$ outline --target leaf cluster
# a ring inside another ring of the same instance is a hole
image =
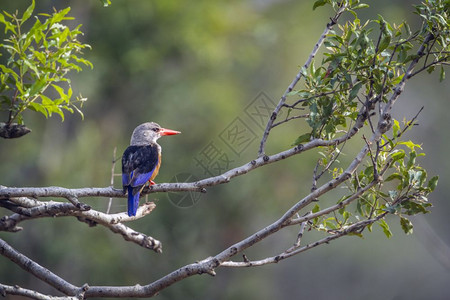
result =
[[[332,216],[326,215],[315,218],[312,223],[313,227],[323,231],[330,232],[347,228],[361,219],[376,219],[386,236],[391,237],[392,233],[384,217],[388,214],[394,214],[400,218],[400,225],[406,234],[411,234],[413,230],[413,225],[407,217],[421,213],[428,213],[431,205],[427,197],[437,187],[438,176],[434,176],[427,181],[427,171],[417,163],[417,158],[426,155],[419,152],[421,146],[410,141],[403,141],[401,137],[410,127],[412,121],[405,122],[402,130],[398,121],[394,119],[392,137],[384,135],[377,148],[377,154],[368,153],[368,161],[362,169],[351,178],[346,187],[348,194],[336,202],[343,205]],[[330,171],[335,178],[343,173],[341,168],[335,168]],[[349,205],[351,198],[362,190],[366,190],[358,196],[353,206]],[[312,211],[314,213],[320,211],[320,207],[317,203]],[[324,156],[322,164],[327,163],[327,158]],[[372,231],[372,224],[367,228]]]
[[[290,116],[300,111],[311,131],[299,135],[294,144],[304,143],[316,139],[330,140],[347,137],[353,125],[363,122],[375,134],[379,122],[372,121],[377,115],[381,120],[383,106],[389,102],[392,96],[399,93],[399,87],[404,80],[425,71],[430,73],[440,66],[440,81],[445,79],[444,67],[449,63],[450,26],[448,1],[428,0],[415,7],[417,14],[422,18],[423,24],[416,32],[412,32],[408,23],[392,24],[379,15],[377,19],[362,22],[354,10],[368,6],[357,1],[343,1],[321,0],[314,3],[314,8],[329,4],[335,9],[344,6],[355,18],[351,21],[337,25],[337,29],[329,32],[324,42],[326,49],[319,67],[313,63],[307,68],[302,69],[304,84],[302,88],[288,93],[289,99],[283,106],[289,110],[286,121],[298,118]],[[426,170],[418,164],[417,159],[425,154],[420,152],[421,146],[409,140],[403,140],[403,134],[412,128],[416,117],[409,121],[400,122],[394,119],[389,119],[389,128],[373,146],[363,137],[369,150],[365,159],[365,165],[357,171],[347,183],[348,194],[337,201],[339,208],[330,213],[322,214],[318,202],[311,211],[320,214],[309,225],[321,231],[331,232],[345,229],[361,220],[377,220],[366,227],[372,231],[372,224],[378,223],[388,238],[392,234],[384,217],[388,214],[394,214],[400,218],[400,224],[405,233],[410,234],[414,227],[407,217],[421,213],[427,213],[430,206],[427,197],[437,186],[438,176],[428,179]],[[343,169],[334,165],[339,164],[337,157],[341,154],[344,147],[337,144],[322,151],[314,176],[315,182],[326,170],[335,178],[342,175]],[[415,65],[416,69],[411,69],[409,65]],[[360,235],[361,231],[352,233]],[[323,171],[317,171],[320,166]]]
[[[357,1],[316,1],[314,8],[328,3],[336,7],[340,5],[348,5],[347,10],[354,15],[354,20],[342,25],[338,24],[338,29],[332,31],[328,34],[324,43],[326,50],[320,66],[316,67],[314,63],[307,69],[301,70],[305,83],[303,88],[289,93],[292,103],[283,105],[288,108],[288,116],[293,114],[299,110],[309,110],[304,116],[312,132],[301,134],[294,144],[298,144],[314,138],[323,138],[330,139],[356,121],[360,107],[366,105],[370,111],[377,102],[387,102],[390,95],[396,92],[395,88],[402,80],[410,62],[416,59],[423,59],[423,65],[410,76],[413,76],[425,70],[432,72],[436,67],[440,67],[440,81],[444,80],[445,76],[444,66],[448,64],[450,56],[449,46],[450,42],[449,34],[450,30],[448,11],[448,1],[427,1],[415,8],[423,20],[423,26],[414,34],[406,21],[398,25],[389,23],[381,15],[375,20],[369,20],[363,23],[358,17],[354,10],[368,6]],[[433,34],[433,43],[428,44],[425,52],[417,54],[417,49],[424,41],[427,34]]]
[[[80,71],[83,64],[92,68],[92,64],[87,60],[81,57],[83,49],[90,48],[89,45],[81,43],[78,39],[81,34],[80,25],[72,29],[62,23],[73,18],[67,16],[71,8],[65,9],[48,14],[39,14],[34,17],[34,24],[28,24],[33,14],[35,4],[34,0],[21,16],[16,12],[12,14],[4,11],[0,15],[0,23],[4,25],[4,31],[7,36],[0,45],[0,54],[4,56],[5,64],[0,64],[0,110],[8,112],[9,116],[6,124],[10,124],[14,121],[20,124],[24,124],[23,112],[28,109],[41,113],[47,118],[54,113],[59,114],[64,121],[64,110],[72,113],[76,111],[83,116],[81,108],[85,98],[78,96],[74,101],[70,79],[66,77],[71,70]]]

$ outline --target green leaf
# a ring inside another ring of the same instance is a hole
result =
[[[312,212],[312,213],[316,213],[316,212],[320,211],[320,206],[317,204],[313,207]]]
[[[41,79],[37,79],[31,86],[27,92],[25,96],[28,98],[30,98],[41,92],[44,87],[47,83],[47,81],[43,78],[39,78]]]
[[[374,173],[374,167],[372,166],[368,166],[364,171],[365,176],[368,178],[372,178]]]
[[[21,26],[24,22],[30,18],[34,10],[35,6],[35,1],[33,0],[32,1],[31,5],[27,8],[22,17],[20,25],[21,23]]]
[[[304,134],[298,137],[294,142],[292,146],[301,144],[302,143],[309,142],[311,138],[311,133],[308,133]]]
[[[101,1],[103,5],[103,7],[109,7],[107,6],[111,5],[111,1],[109,0],[101,0]]]
[[[40,72],[37,67],[36,63],[34,61],[30,61],[30,60],[24,58],[22,61],[23,61],[24,66],[28,67],[29,68],[33,71],[36,76],[36,77],[40,78],[41,77]],[[26,72],[26,69],[24,69],[24,72]]]
[[[406,169],[409,170],[415,165],[415,161],[417,156],[417,153],[415,151],[411,151],[409,157],[409,159],[406,166]]]
[[[397,179],[401,181],[402,181],[403,177],[398,173],[394,173],[390,175],[383,181],[387,182],[392,181],[392,180]]]
[[[408,218],[400,217],[400,223],[402,228],[406,235],[407,234],[412,234],[413,232],[413,225]]]
[[[62,119],[63,122],[64,120],[64,114],[60,107],[59,107],[55,105],[53,106],[51,106],[51,110],[49,111],[54,112],[60,115]]]
[[[314,10],[318,7],[320,7],[325,5],[329,2],[326,0],[319,0],[315,2],[313,6],[313,10]]]
[[[58,46],[61,47],[64,42],[66,42],[68,35],[69,37],[70,32],[69,28],[66,27],[59,35],[58,38]]]
[[[357,236],[361,238],[363,238],[363,234],[362,233],[353,231],[353,232],[348,233],[348,236]]]
[[[387,238],[391,238],[392,236],[392,232],[391,232],[388,224],[382,219],[381,219],[378,224],[380,225],[383,230],[383,231]]]
[[[14,76],[14,80],[17,81],[19,80],[19,75],[12,69],[5,66],[1,64],[0,63],[0,68],[3,73],[7,73],[11,75],[12,75],[13,78]]]
[[[398,133],[400,132],[400,128],[399,121],[395,119],[393,119],[393,127],[392,125],[393,133],[393,137],[394,139],[398,137]]]
[[[45,110],[44,106],[38,103],[33,102],[29,104],[29,108],[34,111],[42,113],[46,118],[48,118],[48,114],[46,108]]]
[[[16,26],[12,23],[6,20],[3,14],[0,13],[0,23],[3,23],[5,26],[5,34],[9,31],[14,32],[12,33],[16,34],[16,29],[15,31]],[[7,14],[6,12],[3,13]]]
[[[410,139],[409,141],[403,142],[398,143],[401,145],[405,145],[406,146],[413,151],[416,148],[422,149],[420,145],[418,144],[413,143]]]
[[[33,54],[39,61],[42,65],[45,65],[46,61],[45,53],[44,55],[43,53],[38,51],[32,50]]]
[[[382,51],[385,50],[390,44],[391,40],[391,36],[387,35],[385,36],[384,36],[380,42],[378,49],[378,53],[384,52]]]
[[[357,96],[359,91],[361,88],[363,84],[362,82],[358,82],[358,83],[354,85],[350,92],[349,97],[350,102],[352,100]]]
[[[423,171],[419,170],[412,170],[412,169],[408,171],[409,177],[409,184],[416,188],[418,188],[420,187],[420,183],[423,182],[424,178],[424,176],[426,176]]]
[[[438,183],[439,176],[436,176],[432,177],[428,183],[428,187],[431,191],[435,191],[434,190],[436,187]]]
[[[65,93],[63,88],[55,84],[52,84],[53,88],[57,91],[61,99],[62,99],[67,102],[70,100],[70,97]]]
[[[359,4],[355,6],[352,7],[352,9],[356,9],[369,8],[370,6],[368,4],[362,3],[360,4]]]
[[[441,66],[440,71],[440,76],[439,78],[440,82],[444,81],[445,79],[445,71],[443,66]]]
[[[431,203],[426,203],[420,202],[422,203],[417,203],[413,201],[409,200],[407,200],[403,202],[402,201],[401,206],[405,209],[405,213],[408,215],[415,215],[421,213],[425,214],[429,212],[426,208],[432,206]]]

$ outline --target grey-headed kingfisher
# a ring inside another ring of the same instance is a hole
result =
[[[131,138],[130,145],[125,151],[122,157],[122,181],[124,193],[128,192],[128,216],[135,216],[139,205],[139,197],[142,190],[148,181],[150,186],[154,184],[153,180],[157,175],[159,171],[161,163],[161,146],[156,142],[161,136],[170,135],[175,135],[181,132],[163,128],[155,122],[148,122],[137,126],[134,130]]]

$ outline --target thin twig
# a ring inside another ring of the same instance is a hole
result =
[[[296,249],[293,247],[289,249],[284,252],[274,256],[259,260],[242,262],[228,261],[223,262],[220,266],[227,267],[252,267],[261,266],[274,263],[277,263],[283,260],[321,245],[330,243],[332,241],[343,236],[345,236],[358,231],[366,227],[384,217],[387,213],[379,215],[375,218],[361,221],[355,223],[343,229],[333,232],[333,234],[321,239],[317,241]]]
[[[272,129],[273,128],[280,125],[295,119],[304,118],[308,118],[309,116],[309,114],[303,114],[305,115],[300,115],[287,118],[284,120],[276,123],[272,125]]]
[[[111,175],[110,186],[112,187],[114,186],[115,170],[115,166],[117,159],[116,160],[116,155],[117,147],[114,147],[113,153],[112,166],[111,171]],[[109,214],[110,212],[111,207],[113,199],[111,196],[109,199],[107,210],[106,213]]]
[[[292,247],[289,249],[285,251],[288,252],[292,251],[297,248],[300,247],[301,243],[301,239],[302,239],[307,222],[305,221],[300,224],[300,229],[297,235],[297,237],[296,241]],[[311,212],[308,212],[304,215],[305,217],[311,214],[313,212],[309,211]]]

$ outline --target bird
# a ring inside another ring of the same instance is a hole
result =
[[[122,176],[123,194],[128,193],[128,216],[135,216],[139,205],[139,200],[140,194],[147,182],[151,185],[155,184],[153,180],[157,175],[159,171],[161,163],[161,146],[156,142],[161,136],[181,134],[181,132],[169,129],[163,128],[158,124],[153,122],[146,122],[136,127],[132,134],[130,145],[124,152],[122,158]]]

